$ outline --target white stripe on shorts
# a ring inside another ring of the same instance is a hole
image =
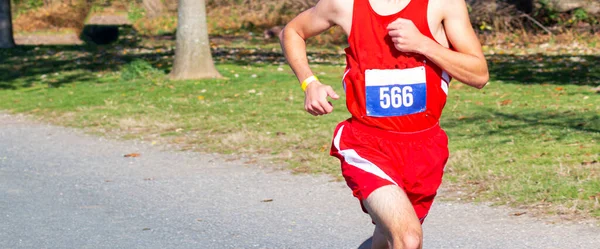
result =
[[[338,151],[344,158],[345,161],[349,164],[364,171],[372,174],[389,181],[398,186],[398,184],[393,180],[384,172],[378,167],[374,164],[358,155],[356,151],[353,149],[340,150],[340,142],[341,136],[344,126],[341,126],[334,139],[334,145]]]

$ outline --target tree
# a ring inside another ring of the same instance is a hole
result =
[[[10,0],[0,0],[0,48],[11,48],[15,46],[13,35],[12,24],[11,9]]]
[[[222,77],[215,68],[211,53],[207,27],[205,0],[180,0],[178,4],[178,23],[176,37],[176,44],[175,59],[172,72],[169,76],[173,79],[188,79],[215,78]]]

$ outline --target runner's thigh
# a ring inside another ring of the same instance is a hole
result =
[[[388,231],[392,230],[401,229],[401,231],[405,231],[407,227],[414,226],[421,226],[410,200],[402,189],[395,185],[388,185],[379,188],[372,192],[363,203],[368,212],[371,216],[373,220],[377,225],[381,225],[383,229]]]

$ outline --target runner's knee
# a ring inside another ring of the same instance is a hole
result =
[[[392,249],[417,249],[421,248],[422,240],[422,233],[421,229],[411,229],[401,232],[397,232],[391,231],[390,237],[388,240],[392,246]]]
[[[415,229],[413,230],[405,231],[401,239],[401,241],[403,245],[404,246],[399,248],[407,249],[417,249],[421,248],[422,238],[422,231],[419,229]]]
[[[388,244],[388,236],[385,235],[379,225],[376,225],[376,226],[375,230],[373,234],[372,241],[371,249],[389,249]]]
[[[394,249],[399,248],[405,249],[420,248],[422,239],[422,232],[421,225],[415,213],[410,201],[402,189],[395,185],[389,185],[377,189],[369,196],[365,202],[365,206],[378,228],[380,233],[384,235],[386,240]]]
[[[422,248],[422,238],[423,236],[422,229],[419,223],[409,222],[390,227],[380,229],[378,232],[376,228],[376,233],[379,232],[380,236],[385,238],[384,240],[390,244],[392,249],[415,249]],[[374,232],[374,238],[377,236]]]

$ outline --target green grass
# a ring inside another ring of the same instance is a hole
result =
[[[128,18],[130,22],[134,23],[139,20],[143,18],[145,15],[145,10],[141,7],[132,2],[129,3],[128,14]]]
[[[303,95],[293,75],[277,51],[268,46],[218,47],[215,51],[215,60],[225,79],[172,82],[164,74],[170,70],[172,51],[169,46],[141,47],[137,42],[125,42],[111,47],[21,47],[14,50],[0,50],[0,108],[13,112],[33,114],[62,125],[84,128],[91,132],[162,143],[180,144],[184,149],[253,156],[264,162],[286,163],[295,172],[324,173],[338,175],[338,161],[328,156],[333,127],[340,121],[349,117],[343,100],[334,101],[335,111],[330,115],[315,118],[303,111]],[[535,208],[550,213],[600,218],[600,95],[592,91],[600,79],[599,58],[594,56],[548,56],[537,54],[524,56],[502,55],[489,57],[492,83],[481,91],[453,82],[441,123],[449,135],[451,155],[445,178],[447,188],[461,190],[464,199]],[[343,92],[340,81],[343,71],[343,58],[335,52],[320,51],[312,54],[313,68],[321,80],[332,85],[339,94]]]
[[[600,119],[599,96],[583,86],[565,86],[521,85],[502,83],[493,84],[482,91],[463,89],[455,92],[448,104],[442,123],[450,135],[452,149],[458,157],[451,159],[447,179],[461,186],[467,184],[471,186],[471,196],[481,200],[489,200],[518,205],[563,204],[568,209],[593,211],[599,209],[597,196],[600,191]]]

